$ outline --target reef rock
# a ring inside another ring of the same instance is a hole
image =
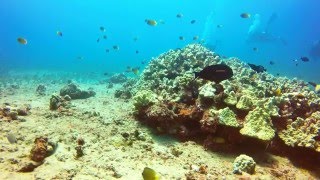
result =
[[[215,94],[215,90],[216,92],[215,88],[214,88],[212,83],[206,83],[206,84],[199,88],[199,96],[203,98],[214,98]]]
[[[210,51],[204,47],[198,44],[193,44],[189,45],[183,49],[171,50],[150,61],[149,65],[146,68],[143,72],[138,82],[135,90],[136,92],[147,89],[150,89],[159,95],[168,100],[177,102],[182,100],[186,97],[183,95],[190,93],[195,95],[194,89],[198,90],[198,88],[206,83],[203,79],[194,79],[194,72],[198,72],[207,66],[221,63],[220,57],[216,54]]]
[[[233,106],[237,104],[237,99],[236,95],[234,91],[232,91],[228,93],[226,98],[224,100],[224,104],[225,102],[228,106],[229,105]]]
[[[36,138],[34,142],[35,143],[33,148],[32,149],[30,153],[30,159],[36,162],[41,162],[54,151],[54,148],[52,143],[48,143],[48,139],[44,137],[38,137],[40,138]]]
[[[254,174],[255,170],[256,163],[255,162],[252,157],[242,154],[241,155],[237,157],[234,161],[233,166],[233,173],[238,174],[242,174],[244,172],[251,174]]]
[[[253,107],[253,102],[251,98],[247,96],[243,95],[245,96],[241,96],[240,99],[236,105],[237,108],[241,110],[247,110],[247,111],[252,109]]]
[[[232,146],[236,143],[264,143],[271,140],[278,141],[277,134],[285,142],[273,143],[273,146],[281,150],[285,148],[284,144],[295,147],[307,147],[319,152],[319,145],[320,137],[319,130],[320,96],[310,89],[306,82],[296,79],[289,79],[285,77],[277,77],[266,72],[257,73],[244,62],[236,58],[223,59],[215,53],[210,51],[200,44],[189,44],[185,48],[168,51],[151,60],[132,89],[133,101],[137,119],[155,128],[160,132],[186,137],[199,137],[199,141],[207,141],[203,134],[209,137],[218,136],[226,140],[226,146]],[[234,73],[234,77],[217,84],[194,77],[194,72],[198,72],[209,66],[224,63],[231,67]],[[252,138],[257,139],[252,142]]]
[[[88,98],[94,96],[95,96],[96,93],[95,92],[91,90],[87,91],[81,90],[78,88],[78,86],[73,83],[71,83],[61,89],[60,91],[60,95],[63,96],[68,95],[73,99],[83,99]]]
[[[235,113],[228,107],[226,107],[226,108],[218,110],[210,110],[211,116],[217,116],[218,118],[218,122],[221,126],[222,125],[233,127],[240,127],[240,125],[237,121]]]
[[[31,108],[29,105],[24,106],[26,107],[17,108],[13,108],[9,105],[4,105],[6,106],[0,107],[0,119],[3,119],[9,121],[14,120],[18,120],[19,117],[17,116],[26,116],[28,115]]]
[[[151,105],[157,102],[158,102],[156,94],[149,90],[143,90],[139,92],[133,97],[134,102],[133,103],[133,104],[137,110],[138,110]]]
[[[245,119],[244,126],[240,131],[241,134],[244,135],[256,138],[262,140],[267,141],[272,139],[275,135],[275,131],[272,127],[270,115],[263,109],[261,108],[255,108],[254,110],[249,112]]]

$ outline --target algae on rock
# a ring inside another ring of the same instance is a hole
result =
[[[214,98],[215,94],[215,90],[216,92],[215,88],[214,88],[212,83],[206,83],[206,84],[200,87],[199,90],[199,96],[203,98]]]
[[[241,134],[247,136],[253,137],[262,140],[267,141],[272,139],[275,135],[275,130],[272,128],[271,119],[270,115],[267,113],[265,109],[258,107],[253,110],[249,112],[245,119],[244,126],[240,131]]]
[[[226,108],[218,110],[218,111],[213,109],[209,111],[212,116],[217,116],[218,118],[218,123],[222,125],[233,127],[239,127],[240,125],[237,121],[235,113],[228,107],[226,107]]]
[[[241,110],[251,110],[253,107],[253,102],[252,98],[249,97],[245,95],[244,95],[240,97],[240,99],[236,105],[237,108]]]
[[[228,93],[226,98],[224,100],[224,104],[225,102],[228,106],[229,105],[233,106],[237,104],[237,99],[236,95],[234,91],[232,91]]]
[[[238,174],[242,174],[244,172],[251,174],[253,174],[255,172],[255,168],[256,164],[252,157],[242,154],[241,155],[237,157],[234,161],[233,166],[233,173]]]
[[[157,95],[150,90],[144,90],[137,92],[135,96],[133,98],[133,105],[135,106],[136,110],[139,110],[143,108],[151,105],[157,102],[158,102]]]

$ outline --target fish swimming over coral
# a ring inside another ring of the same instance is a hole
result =
[[[213,81],[217,84],[218,84],[222,81],[230,78],[233,76],[233,72],[231,68],[228,65],[224,64],[215,64],[217,65],[213,65],[205,67],[204,69],[199,72],[195,72],[195,78],[200,78],[206,80]]]
[[[315,88],[315,92],[318,93],[320,93],[320,84],[319,84],[312,82],[308,82],[309,84]]]
[[[259,65],[255,65],[255,64],[248,63],[248,64],[251,68],[252,69],[258,73],[265,72],[266,70],[263,66]]]

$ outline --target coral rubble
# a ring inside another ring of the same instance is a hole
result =
[[[14,107],[7,103],[8,104],[4,104],[1,108],[0,106],[0,121],[1,119],[9,121],[14,120],[18,120],[19,118],[19,116],[26,116],[30,113],[31,107],[28,105],[27,105],[17,108],[18,107]]]

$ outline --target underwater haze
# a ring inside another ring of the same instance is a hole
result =
[[[170,49],[181,48],[188,44],[197,42],[202,43],[222,56],[237,57],[244,61],[265,66],[268,72],[282,76],[295,77],[306,80],[319,82],[320,76],[317,72],[320,66],[319,57],[310,57],[310,49],[320,38],[320,26],[318,22],[320,15],[316,9],[320,4],[317,0],[300,1],[296,0],[261,0],[257,1],[245,0],[236,1],[230,0],[153,0],[149,1],[139,0],[134,1],[126,0],[109,1],[101,0],[90,1],[62,0],[49,1],[33,0],[27,1],[12,0],[0,2],[0,21],[1,25],[0,34],[0,58],[3,66],[10,70],[27,70],[52,69],[65,71],[116,72],[123,72],[127,66],[141,66],[141,61],[148,61],[152,58]],[[271,36],[250,39],[250,26],[256,33],[265,32]],[[144,19],[152,19],[163,22],[155,26],[149,26]],[[17,42],[17,37],[24,37],[28,42],[25,46]],[[240,17],[240,13],[248,13],[252,16],[246,19]],[[310,62],[300,62],[300,57],[309,57]],[[119,51],[112,50],[114,45],[119,46]],[[99,31],[101,26],[105,27],[105,32]],[[62,37],[57,35],[57,31],[62,31]],[[193,36],[199,36],[199,40],[193,40]],[[180,13],[184,16],[180,18],[175,17]],[[104,35],[108,36],[107,39],[100,38]],[[189,23],[195,19],[195,24]],[[180,40],[181,35],[184,39]],[[270,65],[271,60],[274,64]],[[109,54],[106,49],[110,50]],[[299,62],[295,62],[296,58]]]
[[[110,0],[0,0],[0,179],[105,179],[116,180],[227,179],[302,179],[315,180],[320,178],[320,12],[320,0]]]

